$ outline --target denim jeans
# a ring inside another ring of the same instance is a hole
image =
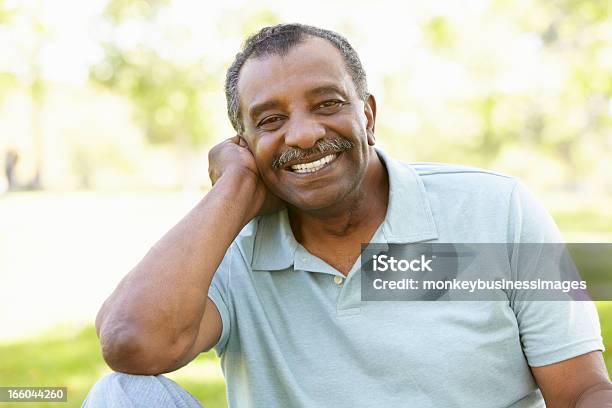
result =
[[[204,408],[197,399],[173,381],[162,375],[152,376],[134,375],[114,372],[99,380],[92,388],[83,403],[82,408],[153,408],[157,407],[180,408]]]

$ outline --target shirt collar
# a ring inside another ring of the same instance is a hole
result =
[[[386,216],[379,230],[387,243],[411,243],[437,239],[438,235],[426,190],[420,177],[409,164],[399,162],[391,158],[380,149],[375,149],[379,157],[385,165],[389,176],[389,202]],[[265,270],[269,271],[286,269],[300,261],[295,259],[297,250],[302,246],[296,241],[290,226],[287,210],[283,210],[276,213],[260,217],[257,226],[253,256],[251,266],[253,270]]]

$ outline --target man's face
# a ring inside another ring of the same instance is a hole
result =
[[[341,54],[331,43],[324,39],[313,37],[294,47],[284,56],[273,55],[246,61],[241,71],[238,84],[238,92],[245,131],[243,135],[254,155],[259,172],[265,184],[278,197],[302,210],[317,210],[327,208],[357,190],[365,173],[368,161],[368,146],[374,144],[375,107],[373,97],[364,103],[359,97]],[[328,145],[328,150],[322,151],[319,147]]]

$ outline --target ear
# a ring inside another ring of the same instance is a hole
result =
[[[248,148],[248,143],[242,134],[238,134],[236,135],[238,142],[238,144],[239,146]]]
[[[375,129],[376,109],[376,101],[374,96],[370,94],[366,100],[364,106],[364,111],[367,121],[366,126],[367,138],[369,146],[374,146],[375,142],[375,138],[374,133]]]
[[[250,151],[251,151],[250,144],[250,142],[246,135],[243,133],[237,133],[236,136],[238,138],[239,142],[238,144],[242,147],[244,147]]]

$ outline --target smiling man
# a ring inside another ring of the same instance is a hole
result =
[[[516,179],[476,169],[446,165],[411,165],[397,162],[375,147],[376,101],[368,92],[365,75],[356,52],[341,35],[314,27],[292,24],[265,28],[250,38],[228,71],[226,86],[228,113],[237,135],[215,146],[208,155],[213,188],[184,219],[166,234],[122,281],[102,307],[95,322],[106,362],[116,371],[95,384],[85,406],[201,406],[191,395],[161,374],[186,365],[200,353],[215,347],[222,360],[230,406],[301,407],[450,407],[541,407],[599,407],[612,406],[609,381],[601,355],[603,348],[597,315],[592,302],[516,302],[512,300],[483,302],[367,302],[361,300],[360,255],[361,243],[472,242],[560,242],[561,238],[551,219]]]

